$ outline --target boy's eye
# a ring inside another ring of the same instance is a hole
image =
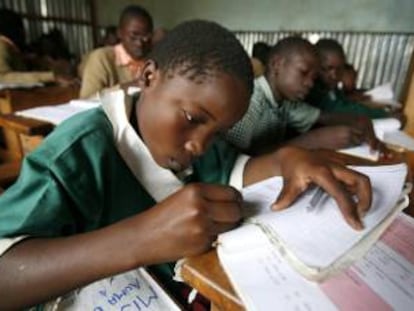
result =
[[[183,109],[184,115],[186,119],[189,123],[193,124],[197,123],[198,120],[190,113],[188,111],[184,110]]]

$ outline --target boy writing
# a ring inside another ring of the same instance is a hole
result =
[[[271,50],[269,54],[265,75],[255,80],[254,90],[247,113],[226,135],[226,139],[240,149],[250,154],[256,154],[268,151],[284,142],[288,144],[309,148],[318,148],[339,149],[364,142],[368,142],[373,149],[379,148],[379,142],[376,138],[370,120],[361,119],[357,122],[355,116],[327,113],[304,102],[305,97],[313,85],[318,68],[318,61],[315,49],[310,42],[299,37],[289,37],[279,41]],[[287,142],[286,132],[289,127],[302,134]],[[324,127],[309,131],[315,124],[322,125],[341,125]]]
[[[232,126],[246,112],[252,89],[253,74],[248,56],[234,35],[214,22],[190,21],[177,26],[157,45],[143,68],[140,80],[141,91],[136,103],[125,100],[122,89],[103,97],[103,107],[76,116],[59,126],[36,151],[25,159],[19,181],[0,196],[1,243],[0,272],[0,291],[6,299],[0,299],[0,308],[18,308],[41,303],[98,280],[142,266],[154,265],[154,271],[170,290],[174,292],[178,285],[171,280],[171,262],[183,257],[202,253],[209,249],[217,234],[235,227],[241,220],[241,195],[236,189],[276,174],[282,174],[285,178],[284,190],[274,205],[275,210],[285,208],[311,184],[318,184],[335,197],[346,221],[357,230],[363,228],[361,218],[370,206],[371,199],[370,182],[365,176],[341,166],[318,159],[309,152],[290,147],[256,158],[240,157],[236,151],[222,141],[213,142],[215,137]],[[81,299],[81,289],[74,299]]]
[[[86,61],[82,75],[82,83],[80,93],[80,98],[86,98],[95,96],[98,92],[106,88],[115,87],[123,83],[128,83],[137,78],[144,63],[151,46],[151,39],[153,28],[153,23],[151,15],[142,7],[135,5],[130,5],[123,10],[120,17],[118,28],[118,36],[121,42],[116,45],[103,47],[95,50],[87,56]]]
[[[342,91],[338,89],[338,84],[341,80],[346,62],[346,57],[342,46],[336,41],[332,39],[321,39],[316,43],[316,47],[320,63],[320,68],[317,80],[307,99],[313,105],[326,112],[349,113],[374,119],[377,118],[384,118],[392,116],[386,110],[379,108],[369,107],[360,103],[348,99]]]

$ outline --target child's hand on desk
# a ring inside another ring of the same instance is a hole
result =
[[[166,262],[175,260],[183,257],[202,253],[210,249],[218,234],[229,230],[238,225],[241,219],[241,214],[242,196],[238,191],[231,187],[227,186],[197,183],[188,185],[178,191],[146,212],[147,223],[150,223],[151,229],[147,231],[151,233],[151,239],[159,246],[153,247],[151,251],[155,250],[154,258],[156,262]]]
[[[280,195],[274,204],[272,209],[279,210],[286,208],[296,200],[302,192],[309,188],[310,185],[315,184],[322,188],[335,199],[345,219],[349,225],[355,229],[360,230],[363,228],[361,217],[366,214],[371,205],[372,198],[370,181],[366,176],[323,158],[314,153],[300,149],[290,148],[283,152],[281,159],[283,163],[281,166],[281,172],[284,179],[284,186]],[[356,203],[353,197],[357,198]]]

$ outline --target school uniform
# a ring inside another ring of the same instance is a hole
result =
[[[135,60],[127,53],[122,44],[118,44],[113,46],[99,48],[93,51],[87,56],[86,63],[82,69],[82,83],[80,93],[80,98],[85,98],[94,97],[99,92],[104,89],[112,88],[115,89],[119,88],[119,84],[131,81],[137,78],[146,60]]]
[[[364,116],[368,117],[372,119],[381,118],[386,118],[390,116],[384,109],[378,108],[371,108],[364,105],[360,103],[349,100],[346,96],[344,92],[338,89],[332,90],[326,89],[320,81],[317,81],[311,91],[307,99],[309,103],[323,111],[335,113],[344,113],[356,115]]]
[[[8,38],[0,35],[0,83],[38,83],[53,82],[55,79],[53,72],[49,71],[41,72],[43,71],[36,71],[28,72],[20,51],[16,45]]]
[[[300,133],[308,131],[318,119],[320,114],[320,110],[303,102],[295,102],[284,100],[279,102],[275,100],[270,86],[266,78],[263,76],[254,80],[254,91],[251,98],[248,110],[241,120],[232,127],[226,134],[226,139],[234,145],[242,150],[250,152],[254,151],[261,146],[269,144],[276,144],[284,141],[288,127],[293,129]]]
[[[206,154],[197,160],[192,167],[193,173],[181,180],[169,170],[162,168],[155,163],[148,150],[129,122],[133,104],[130,97],[125,98],[123,90],[106,93],[102,100],[102,107],[86,111],[64,122],[47,137],[41,146],[24,159],[20,176],[16,183],[0,196],[0,254],[4,253],[13,244],[26,237],[61,237],[96,230],[146,210],[176,191],[189,181],[199,181],[233,185],[240,188],[242,184],[242,172],[248,157],[238,155],[236,151],[222,141],[213,145]],[[154,266],[154,272],[173,292],[175,285],[171,278],[173,273],[171,263]]]

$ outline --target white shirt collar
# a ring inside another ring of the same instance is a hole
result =
[[[271,88],[269,83],[265,77],[266,76],[261,76],[257,78],[255,82],[262,90],[267,99],[270,101],[273,106],[278,107],[279,105],[277,101],[275,99]]]
[[[153,198],[157,201],[161,201],[182,187],[183,183],[169,170],[161,167],[155,162],[147,147],[133,128],[129,121],[129,117],[133,106],[132,101],[130,97],[125,97],[124,90],[118,90],[113,92],[109,92],[103,95],[102,99],[102,107],[106,115],[112,124],[113,128],[115,142],[117,149],[129,168],[137,179],[144,187]]]

